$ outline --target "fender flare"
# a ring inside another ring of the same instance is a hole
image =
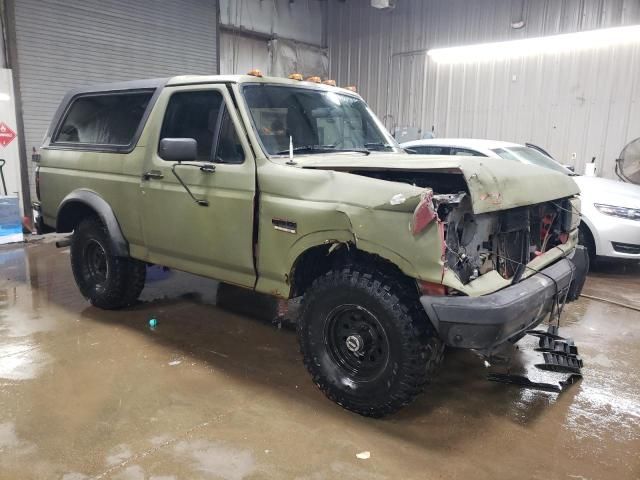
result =
[[[349,230],[330,230],[326,231],[319,231],[306,234],[294,243],[289,250],[288,255],[288,264],[291,272],[301,256],[309,250],[315,247],[330,245],[336,243],[356,243],[354,235]]]
[[[56,221],[56,231],[60,233],[70,232],[75,228],[76,224],[73,220],[68,218],[68,213],[75,207],[79,206],[79,204],[92,210],[96,213],[106,227],[110,238],[113,251],[116,256],[125,257],[129,257],[129,246],[124,236],[111,206],[97,193],[91,190],[85,189],[77,189],[67,195],[61,202],[57,210]]]

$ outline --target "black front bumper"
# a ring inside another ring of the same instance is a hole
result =
[[[484,354],[489,354],[499,346],[507,342],[515,342],[524,336],[526,331],[538,325],[550,312],[558,295],[561,300],[573,301],[579,297],[588,269],[588,256],[585,249],[579,245],[570,258],[563,258],[552,265],[518,283],[491,294],[479,297],[423,296],[419,299],[442,340],[450,346],[477,350]]]

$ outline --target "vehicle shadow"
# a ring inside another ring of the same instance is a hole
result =
[[[554,415],[563,416],[580,385],[560,395],[525,390],[512,386],[487,382],[483,361],[468,351],[449,351],[433,382],[416,401],[396,414],[380,420],[367,419],[348,412],[326,399],[313,384],[302,363],[294,330],[291,325],[277,317],[277,303],[270,297],[179,272],[151,272],[139,304],[126,310],[108,311],[86,306],[74,286],[66,253],[49,248],[44,255],[34,248],[28,255],[29,259],[26,281],[41,302],[52,302],[70,312],[79,312],[81,319],[127,328],[155,343],[199,361],[240,381],[259,385],[288,401],[300,402],[307,408],[337,422],[359,425],[434,450],[446,449],[469,439],[469,432],[482,432],[493,422],[507,422],[530,428],[547,410],[557,410]],[[151,328],[148,321],[153,318],[157,320],[157,327]]]
[[[344,422],[346,418],[407,441],[418,443],[432,449],[439,449],[466,438],[470,430],[485,428],[487,422],[500,418],[526,427],[534,423],[549,408],[567,408],[557,404],[558,395],[539,391],[526,391],[513,386],[486,381],[487,371],[481,359],[468,351],[450,349],[433,381],[416,401],[396,414],[380,420],[366,419],[347,412],[325,398],[314,386],[302,364],[293,324],[273,315],[278,310],[272,297],[221,284],[215,297],[197,292],[181,293],[178,297],[147,299],[127,312],[127,321],[123,324],[121,312],[105,312],[88,306],[81,315],[94,321],[128,327],[171,349],[181,349],[186,354],[230,375],[242,377],[244,381],[264,384],[288,396],[295,390],[295,400]],[[152,316],[159,321],[156,329],[149,328],[148,319]],[[520,355],[516,350],[513,363],[517,370]],[[566,391],[562,396],[573,395]]]
[[[603,275],[640,275],[640,261],[634,261],[619,259],[598,258],[596,262],[593,263],[590,268],[590,273],[593,273]]]

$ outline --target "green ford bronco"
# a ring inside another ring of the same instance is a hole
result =
[[[41,150],[36,181],[39,201],[34,205],[41,228],[70,233],[71,267],[80,292],[96,307],[114,309],[133,306],[144,287],[147,266],[157,264],[233,284],[284,299],[303,297],[297,328],[303,360],[318,387],[334,402],[363,415],[381,417],[409,403],[426,385],[447,346],[471,349],[488,358],[504,345],[514,343],[542,321],[560,303],[578,298],[586,272],[586,254],[577,244],[579,217],[579,189],[570,177],[534,166],[518,166],[503,159],[409,155],[402,150],[356,92],[317,82],[254,76],[186,76],[102,85],[68,92],[54,117]]]

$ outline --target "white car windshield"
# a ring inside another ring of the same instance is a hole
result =
[[[512,147],[509,147],[493,149],[492,151],[504,159],[512,160],[527,164],[535,165],[551,169],[569,175],[573,174],[570,170],[559,164],[554,160],[532,148],[523,146],[516,146]]]
[[[242,91],[253,121],[254,128],[268,154],[273,155],[282,155],[288,153],[290,137],[292,138],[294,151],[301,153],[325,153],[333,151],[396,151],[397,145],[393,139],[380,125],[367,105],[357,97],[319,89],[265,84],[252,84],[244,87]]]

